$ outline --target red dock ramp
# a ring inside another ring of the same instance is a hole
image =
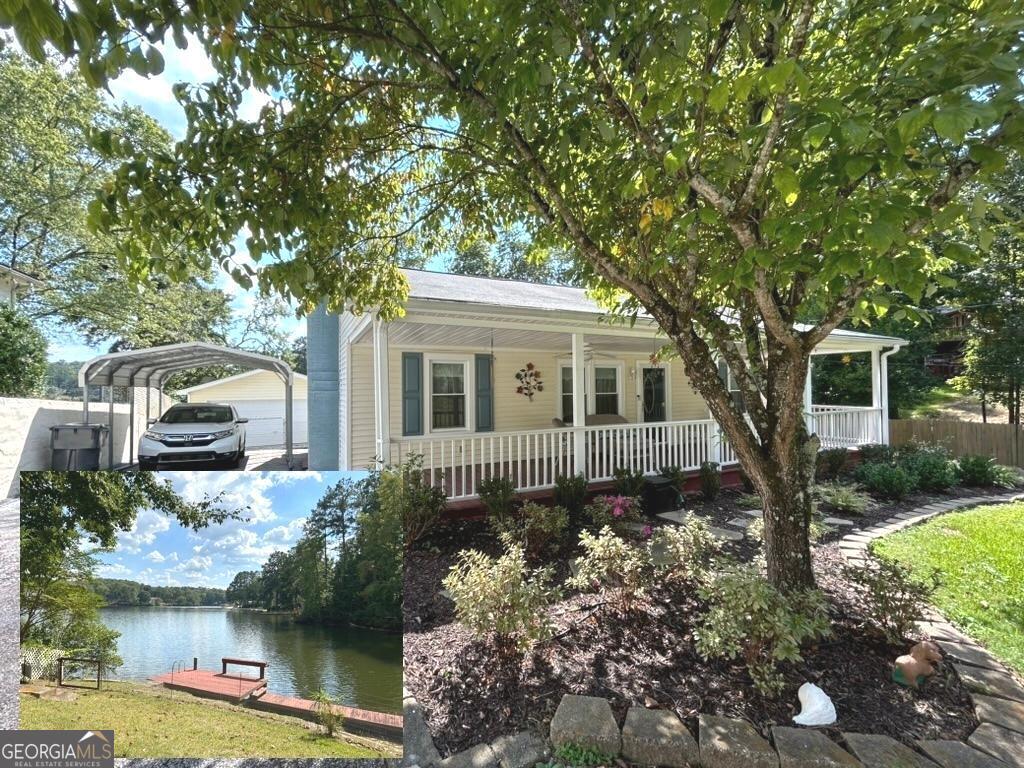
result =
[[[333,709],[344,717],[344,730],[355,733],[361,733],[379,738],[401,742],[403,733],[403,717],[399,715],[370,711],[336,704]],[[251,707],[281,714],[294,715],[311,720],[316,720],[315,701],[267,692],[259,697],[248,702]]]
[[[212,671],[196,669],[158,675],[149,679],[167,687],[188,692],[197,695],[239,702],[266,691],[267,680],[235,675],[229,675]]]

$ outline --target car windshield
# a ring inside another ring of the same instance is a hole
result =
[[[232,411],[228,406],[212,405],[192,405],[188,406],[177,406],[168,410],[161,418],[159,422],[170,424],[197,423],[221,423],[233,421]]]

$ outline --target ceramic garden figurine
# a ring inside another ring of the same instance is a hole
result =
[[[938,646],[930,641],[922,641],[911,648],[909,654],[898,657],[895,662],[891,678],[898,683],[916,689],[925,678],[931,676],[935,673],[934,665],[941,661],[942,655]]]

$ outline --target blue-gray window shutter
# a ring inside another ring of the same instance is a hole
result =
[[[494,430],[494,418],[493,414],[494,406],[493,394],[492,355],[477,354],[475,358],[476,417],[476,432],[488,432]]]
[[[402,432],[403,436],[423,435],[423,353],[407,352],[402,352]]]

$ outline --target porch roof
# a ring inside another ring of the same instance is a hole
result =
[[[530,310],[546,313],[574,313],[601,317],[609,314],[581,288],[516,280],[462,275],[413,269],[403,269],[410,286],[409,298],[464,311],[474,307],[497,309]],[[901,346],[907,343],[905,339],[836,328],[829,336],[829,340],[850,343],[862,342],[869,345]]]

